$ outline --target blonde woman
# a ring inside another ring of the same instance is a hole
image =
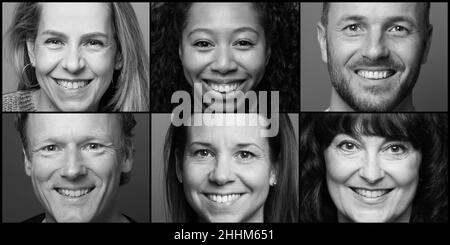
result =
[[[136,16],[130,3],[20,3],[17,7],[10,30],[11,58],[19,79],[18,91],[3,95],[3,111],[148,111],[149,105],[149,83],[148,56],[143,52],[144,48],[142,36]]]

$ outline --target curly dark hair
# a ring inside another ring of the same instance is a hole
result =
[[[260,91],[279,91],[280,103],[280,112],[299,112],[300,70],[300,42],[299,3],[253,3],[261,15],[268,43],[271,49],[271,56],[263,78],[255,90]],[[192,88],[185,79],[181,62],[179,58],[178,49],[181,38],[182,29],[184,24],[186,15],[192,3],[151,3],[151,19],[150,23],[151,43],[150,59],[151,67],[150,77],[151,83],[151,112],[170,112],[178,104],[172,104],[170,100],[173,92],[180,90],[191,92]]]
[[[337,210],[327,189],[325,162],[323,153],[337,134],[380,136],[385,138],[410,142],[414,148],[422,152],[422,159],[419,170],[419,181],[416,193],[413,201],[410,222],[448,222],[448,116],[444,113],[436,113],[420,114],[416,113],[404,114],[357,114],[353,113],[337,114],[303,114],[300,118],[300,191],[300,222],[337,222]]]

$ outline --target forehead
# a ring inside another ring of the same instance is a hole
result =
[[[215,26],[223,28],[232,27],[236,25],[261,25],[257,12],[252,3],[193,3],[188,12],[187,17],[186,23],[188,27],[195,27],[196,25],[209,26]]]
[[[372,19],[382,19],[391,17],[406,16],[415,19],[419,19],[425,9],[425,8],[423,3],[406,2],[402,3],[330,3],[328,14],[329,21],[336,21],[345,16],[352,16],[354,15],[361,16]]]
[[[120,135],[120,126],[116,116],[112,114],[31,114],[28,119],[27,126],[27,133],[30,139],[38,139],[51,136],[62,137],[67,139],[78,136],[82,137],[89,136],[103,136],[107,137]]]
[[[69,30],[86,32],[95,31],[107,31],[111,29],[111,15],[109,7],[106,3],[41,3],[41,9],[40,28],[45,29],[49,28],[58,31],[65,31]]]

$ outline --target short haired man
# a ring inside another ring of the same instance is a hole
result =
[[[429,22],[429,13],[430,3],[354,3],[324,3],[321,21],[317,25],[318,40],[321,48],[322,60],[327,63],[331,81],[333,86],[331,96],[329,111],[414,111],[412,91],[417,80],[421,67],[426,61],[430,45],[433,27]]]
[[[119,212],[116,202],[119,186],[128,182],[133,160],[132,130],[136,123],[132,114],[30,114],[22,113],[17,115],[16,126],[22,140],[26,174],[30,176],[36,196],[45,209],[45,213],[26,220],[25,222],[135,222],[130,218]]]

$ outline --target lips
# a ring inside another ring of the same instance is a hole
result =
[[[225,94],[228,93],[238,90],[239,86],[244,83],[246,79],[235,79],[219,80],[207,79],[203,79],[203,82],[207,84],[211,89],[219,93]]]
[[[84,196],[90,193],[96,187],[92,187],[90,188],[81,188],[77,189],[59,188],[55,188],[55,192],[56,191],[61,195],[70,198],[79,198]]]
[[[365,198],[373,199],[381,197],[391,192],[394,188],[386,189],[368,189],[362,188],[350,187],[355,193]]]
[[[211,201],[217,204],[228,206],[236,202],[243,194],[241,193],[230,193],[226,194],[210,193],[205,193],[204,195]]]
[[[80,89],[85,87],[94,79],[80,79],[72,80],[58,79],[54,78],[56,84],[65,89],[72,90]]]
[[[355,72],[357,75],[366,79],[375,80],[379,80],[388,78],[392,76],[396,73],[396,71],[391,69],[381,70],[366,70],[363,69],[359,70],[355,70]]]

